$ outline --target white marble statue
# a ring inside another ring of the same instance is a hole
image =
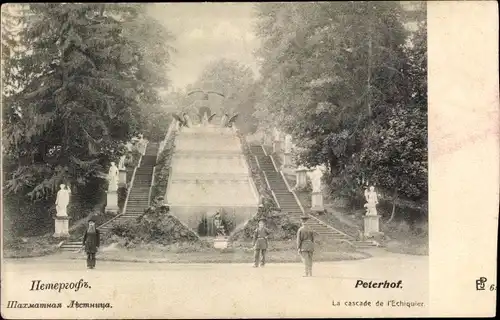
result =
[[[308,174],[309,178],[310,177],[313,190],[312,191],[313,193],[320,192],[321,192],[321,178],[323,174],[321,170],[317,167],[316,168],[316,169],[309,173]]]
[[[365,198],[367,202],[365,205],[366,209],[367,207],[367,211],[366,215],[372,216],[376,216],[377,215],[377,211],[376,206],[378,203],[378,197],[376,192],[374,186],[370,186],[369,191],[367,188],[365,191]]]
[[[281,135],[280,131],[278,129],[274,128],[273,129],[273,135],[274,141],[280,141]]]
[[[111,162],[111,166],[109,170],[108,177],[109,184],[108,189],[108,191],[118,191],[119,171],[117,167],[114,162]]]
[[[128,143],[127,141],[126,147],[128,152],[132,152],[133,150],[133,144],[130,140]]]
[[[189,115],[187,114],[184,115],[184,116],[189,127],[192,127],[193,125],[193,123]]]
[[[69,203],[71,190],[63,184],[60,185],[60,190],[58,191],[55,204],[56,204],[56,208],[57,216],[68,216],[67,213],[67,207]]]
[[[221,119],[220,125],[221,127],[225,127],[226,123],[228,120],[228,118],[226,114],[225,113]]]
[[[144,156],[146,151],[146,146],[147,142],[144,138],[142,134],[139,135],[138,148],[140,153]]]
[[[126,170],[125,165],[126,155],[122,155],[120,158],[118,166],[119,170]]]
[[[208,120],[208,116],[206,112],[204,112],[203,115],[202,122],[204,126],[208,126],[209,122]]]
[[[292,136],[289,134],[288,133],[285,137],[285,153],[291,153],[292,151]]]

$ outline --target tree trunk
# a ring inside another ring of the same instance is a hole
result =
[[[368,115],[370,119],[372,118],[371,99],[371,80],[372,58],[372,31],[371,20],[369,21],[368,42],[368,55],[367,86],[367,107]]]
[[[389,220],[385,223],[389,223],[394,219],[395,215],[395,210],[397,197],[398,189],[399,188],[395,187],[393,197],[393,202],[391,216]]]

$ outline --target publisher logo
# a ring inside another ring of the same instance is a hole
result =
[[[486,277],[480,277],[480,278],[476,280],[476,289],[477,291],[481,291],[485,290],[487,279]]]

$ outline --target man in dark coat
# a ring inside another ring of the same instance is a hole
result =
[[[254,232],[253,240],[253,244],[255,252],[254,257],[254,267],[259,267],[259,262],[261,256],[262,258],[260,265],[261,267],[265,267],[265,261],[266,251],[268,247],[268,239],[270,232],[265,226],[265,219],[261,218],[259,221],[259,225]]]
[[[83,242],[84,247],[87,254],[87,268],[93,269],[96,264],[96,259],[95,255],[99,248],[100,244],[100,234],[98,230],[95,225],[95,218],[90,218],[89,221],[88,227],[84,235]]]
[[[297,248],[300,255],[305,266],[305,277],[312,276],[312,270],[314,247],[314,233],[306,223],[309,218],[307,215],[301,217],[302,225],[299,229],[297,233]]]

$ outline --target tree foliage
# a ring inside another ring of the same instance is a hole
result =
[[[111,160],[116,160],[120,151],[119,146],[145,127],[144,116],[161,103],[156,89],[169,84],[165,76],[172,49],[163,43],[171,37],[159,23],[146,15],[145,6],[141,4],[53,3],[49,4],[24,4],[20,9],[21,14],[15,21],[23,26],[19,31],[16,45],[19,50],[8,58],[7,71],[4,78],[13,91],[4,96],[4,153],[11,162],[4,185],[9,193],[27,194],[34,199],[51,196],[59,183],[65,182],[75,186],[81,186],[98,177],[100,172],[105,171]]]
[[[206,66],[199,78],[191,87],[206,90],[210,90],[222,93],[225,97],[223,98],[217,95],[210,95],[208,104],[212,111],[220,115],[224,113],[231,115],[238,113],[239,115],[236,121],[237,127],[245,133],[254,132],[256,125],[253,114],[259,88],[256,82],[253,71],[248,67],[242,64],[237,61],[223,58],[223,59],[216,60]],[[194,100],[200,97],[192,95],[191,106],[195,108],[203,107],[205,102]]]
[[[302,151],[298,162],[310,166],[325,164],[330,170],[329,175],[333,192],[353,198],[361,196],[365,182],[377,185],[380,191],[403,196],[415,200],[425,200],[427,193],[427,140],[426,123],[427,109],[426,86],[426,27],[423,18],[416,32],[411,32],[404,26],[408,22],[407,11],[397,2],[320,2],[316,3],[263,3],[257,5],[257,33],[262,40],[262,46],[257,54],[261,63],[262,93],[257,103],[255,115],[263,126],[269,128],[276,126],[291,134]]]

